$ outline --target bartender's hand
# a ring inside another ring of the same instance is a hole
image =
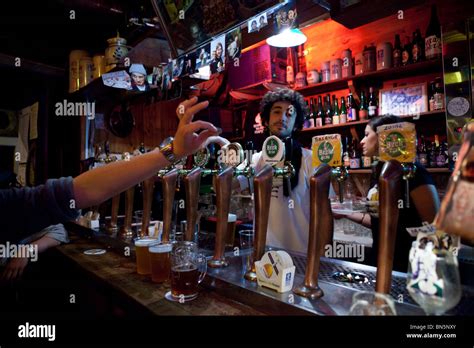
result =
[[[198,100],[196,96],[183,102],[179,105],[176,112],[180,120],[177,131],[174,138],[173,147],[174,155],[179,158],[192,154],[199,150],[208,138],[218,135],[218,130],[215,126],[208,122],[202,121],[198,121],[192,122],[194,115],[198,112],[204,109],[210,104],[206,101],[196,104]],[[195,134],[200,130],[202,130],[199,134]]]
[[[204,148],[208,146],[209,144],[214,143],[218,144],[221,147],[230,144],[230,141],[220,136],[210,136],[201,146],[201,148]]]
[[[21,277],[28,263],[28,258],[24,257],[20,257],[18,258],[11,258],[8,262],[1,276],[1,280],[4,281],[13,281]]]

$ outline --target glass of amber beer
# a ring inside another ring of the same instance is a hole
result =
[[[135,248],[137,267],[137,273],[143,275],[147,275],[151,274],[151,264],[150,260],[149,247],[160,242],[156,239],[147,237],[145,238],[139,238],[135,239]]]
[[[158,283],[162,283],[169,280],[170,276],[170,271],[171,267],[170,262],[170,256],[172,248],[172,243],[163,243],[150,246],[149,249],[151,268],[152,281]]]
[[[173,245],[171,255],[171,295],[173,300],[181,302],[184,302],[192,300],[196,298],[198,294],[198,284],[201,283],[205,276],[207,269],[207,264],[205,256],[197,252],[197,244],[189,241],[174,242]]]

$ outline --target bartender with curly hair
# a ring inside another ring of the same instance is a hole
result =
[[[299,93],[289,89],[284,88],[266,93],[261,104],[261,118],[269,133],[278,137],[285,143],[285,160],[291,162],[295,169],[296,175],[291,178],[289,184],[281,177],[274,177],[273,182],[268,224],[267,243],[270,246],[284,249],[291,252],[305,254],[307,250],[309,225],[310,187],[310,178],[313,174],[312,159],[312,151],[303,147],[295,138],[296,132],[302,129],[305,116],[308,112],[303,96]],[[256,173],[264,167],[265,163],[261,152],[252,155],[251,167],[255,167]],[[240,176],[234,185],[234,189],[248,190],[248,181],[246,177]],[[245,162],[239,167],[245,167]]]

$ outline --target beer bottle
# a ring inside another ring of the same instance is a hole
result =
[[[419,61],[421,61],[425,60],[425,42],[423,38],[422,37],[421,32],[419,28],[416,29],[416,34],[418,42],[419,52]]]
[[[432,168],[436,168],[437,166],[437,156],[439,152],[439,144],[438,135],[435,135],[434,142],[432,142],[429,159],[430,167]]]
[[[439,59],[442,53],[441,42],[441,34],[440,23],[438,18],[435,4],[433,4],[431,10],[431,16],[429,24],[426,32],[425,41],[424,39],[425,45],[425,55],[427,60],[435,59]]]
[[[357,111],[354,99],[352,93],[350,92],[347,98],[347,107],[348,113],[347,120],[348,122],[357,121],[358,117],[357,116]]]
[[[324,114],[322,102],[322,97],[320,96],[318,96],[318,108],[315,120],[315,127],[322,127],[323,125],[323,120]]]
[[[411,49],[412,55],[412,62],[415,63],[419,62],[420,60],[420,53],[419,40],[418,40],[416,32],[413,32],[412,39]]]
[[[368,110],[364,91],[361,91],[361,95],[359,113],[359,119],[362,120],[366,120],[368,117]]]
[[[370,87],[369,89],[368,108],[368,114],[369,118],[372,118],[377,116],[377,101],[373,91],[373,87]]]
[[[306,107],[307,107],[309,111],[308,112],[305,116],[303,127],[303,129],[311,128],[310,127],[310,120],[309,122],[311,112],[310,111],[309,104],[308,106],[308,102],[309,101],[305,100]]]
[[[315,124],[314,123],[315,114],[314,99],[312,98],[310,98],[310,111],[309,118],[308,122],[309,122],[308,128],[314,128]]]
[[[421,139],[418,148],[418,161],[425,167],[429,166],[428,165],[428,156],[424,135],[421,135]]]
[[[412,61],[411,57],[412,53],[410,40],[409,36],[406,36],[405,44],[402,51],[402,65],[404,66],[410,64]]]
[[[396,34],[395,37],[395,41],[394,48],[392,53],[393,57],[392,56],[393,64],[394,67],[398,67],[402,65],[402,49],[401,45],[400,38],[399,34]]]
[[[332,123],[334,124],[338,124],[340,123],[340,119],[339,110],[338,101],[335,95],[333,95],[333,112]]]
[[[350,168],[353,169],[359,169],[360,167],[360,158],[357,147],[357,143],[355,139],[352,140],[352,145],[350,155]]]
[[[327,125],[333,124],[332,123],[332,112],[331,105],[330,94],[326,95],[325,106],[326,107],[325,114],[324,124]]]
[[[347,168],[351,167],[350,166],[349,145],[348,141],[348,137],[345,137],[344,149],[343,156],[343,165]]]
[[[347,122],[347,111],[345,103],[345,98],[343,97],[341,97],[340,118],[340,123],[343,124]]]

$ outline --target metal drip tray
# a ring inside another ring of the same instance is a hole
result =
[[[331,283],[361,291],[375,291],[376,269],[373,267],[349,262],[326,258],[322,257],[320,266],[319,281]],[[409,304],[416,305],[406,289],[406,274],[398,272],[392,272],[392,285],[390,295],[396,300],[400,299]],[[344,274],[357,274],[362,277],[366,277],[369,281],[353,282],[346,282],[334,278],[335,273]],[[306,257],[292,255],[296,268],[296,273],[301,274],[304,278],[306,263]]]

